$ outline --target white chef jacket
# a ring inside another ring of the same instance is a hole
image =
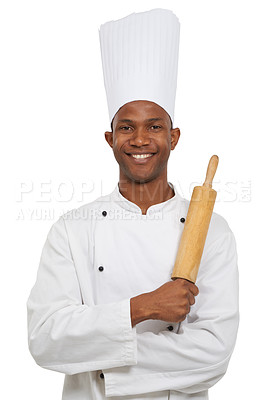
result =
[[[102,400],[106,398],[116,399],[201,400],[208,399],[208,388],[215,384],[225,373],[235,344],[239,318],[238,309],[238,275],[235,239],[226,221],[219,214],[213,213],[196,284],[199,289],[199,294],[186,319],[181,323],[170,323],[158,320],[148,320],[131,327],[130,298],[155,289],[170,280],[179,242],[184,225],[182,218],[186,218],[189,202],[181,197],[171,183],[176,195],[165,202],[151,206],[143,216],[139,207],[122,196],[117,185],[112,193],[64,214],[52,225],[43,248],[36,282],[28,299],[28,315],[29,349],[37,364],[45,368],[66,374],[63,392],[63,400]]]

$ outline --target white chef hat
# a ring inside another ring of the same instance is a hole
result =
[[[131,14],[118,20],[107,22],[100,26],[99,32],[104,81],[109,112],[110,122],[124,104],[136,100],[145,100],[154,102],[163,108],[169,115],[173,123],[177,80],[180,23],[177,17],[172,11],[164,9],[154,9],[149,11]]]

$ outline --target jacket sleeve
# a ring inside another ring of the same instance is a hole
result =
[[[226,371],[230,357],[234,347],[237,333],[239,317],[238,306],[238,277],[236,249],[234,236],[230,230],[222,235],[210,245],[202,262],[197,283],[200,292],[186,320],[182,323],[178,332],[170,331],[163,331],[157,334],[151,332],[137,333],[137,365],[104,370],[106,396],[136,395],[136,394],[167,390],[179,391],[190,394],[206,390],[212,386],[223,376]]]
[[[136,329],[132,329],[130,314],[130,299],[126,299],[116,303],[90,306],[83,304],[79,284],[71,255],[63,217],[53,224],[48,234],[41,256],[36,282],[27,301],[28,319],[28,341],[30,351],[37,364],[45,368],[68,374],[73,374],[100,369],[117,367],[136,364]]]

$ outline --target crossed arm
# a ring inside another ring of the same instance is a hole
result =
[[[70,251],[64,222],[61,218],[51,229],[43,249],[37,279],[28,301],[29,345],[33,357],[40,366],[67,374],[74,374],[102,369],[105,376],[106,396],[130,395],[165,390],[174,390],[190,393],[206,390],[220,379],[225,372],[235,343],[238,325],[238,278],[237,274],[235,242],[230,230],[213,243],[206,255],[198,282],[199,294],[195,300],[198,290],[194,285],[181,280],[166,283],[155,291],[115,303],[99,305],[91,305],[83,304],[74,263]],[[167,331],[163,331],[158,334],[151,332],[137,333],[135,325],[141,321],[149,318],[178,322],[183,320],[179,333]],[[137,377],[139,384],[135,385]]]

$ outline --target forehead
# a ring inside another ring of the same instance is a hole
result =
[[[113,121],[115,125],[119,120],[124,119],[130,119],[136,122],[142,122],[149,119],[156,118],[160,118],[167,122],[169,121],[171,124],[170,118],[168,114],[162,107],[155,103],[148,101],[138,100],[127,103],[120,108],[116,114]]]

